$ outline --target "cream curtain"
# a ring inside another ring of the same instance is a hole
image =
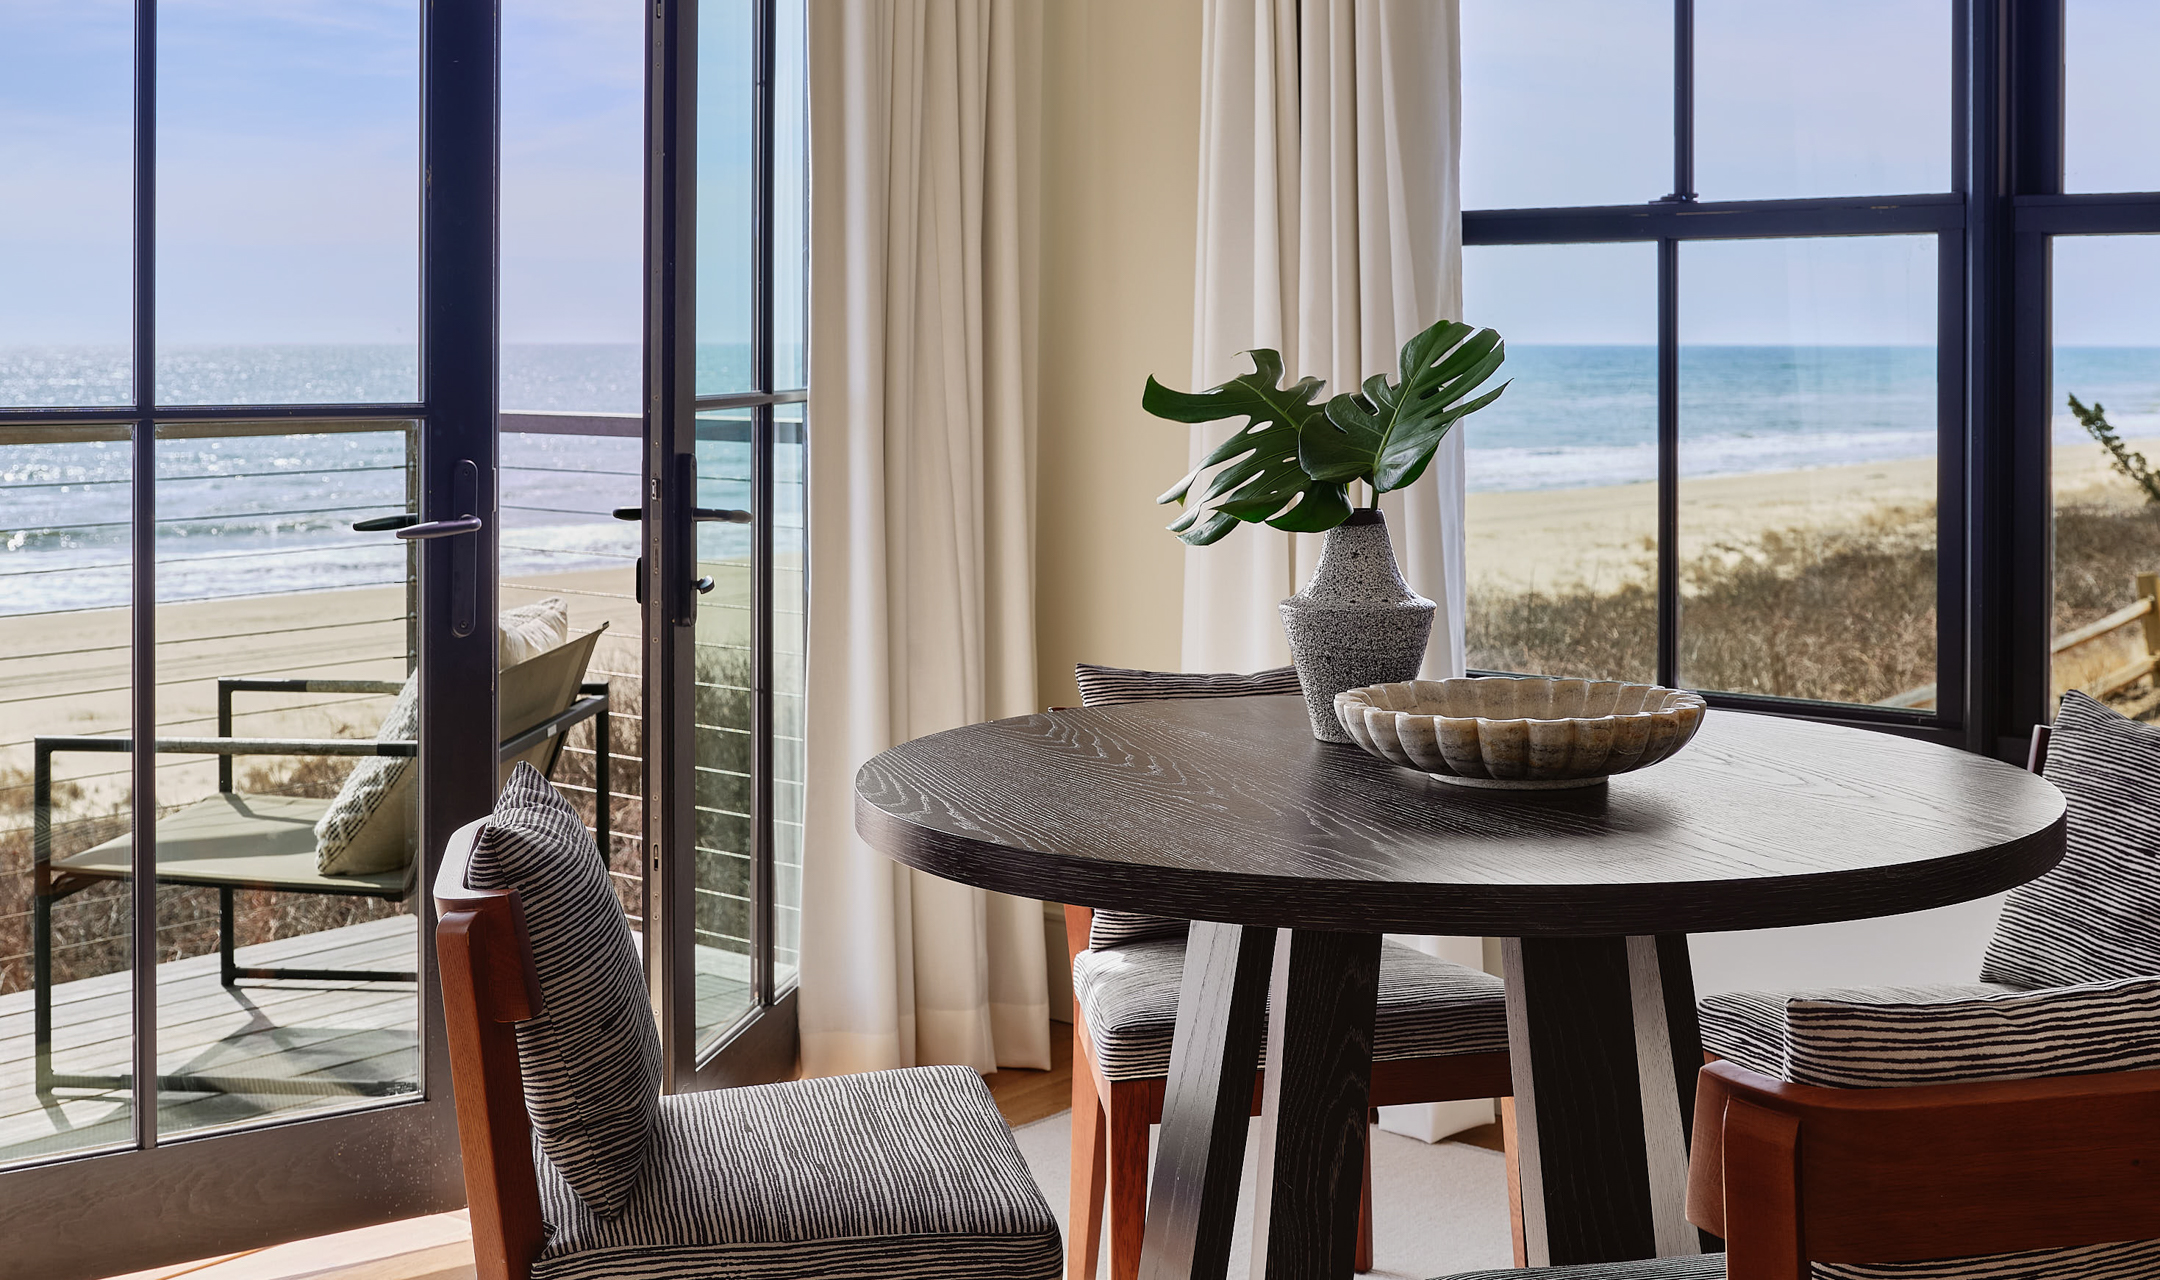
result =
[[[800,1011],[804,1068],[815,1075],[933,1063],[1048,1068],[1050,1029],[1041,907],[913,873],[867,848],[852,828],[853,773],[870,754],[925,733],[1034,710],[1032,467],[1035,308],[1033,139],[1040,64],[1040,9],[1010,0],[821,0],[809,6],[812,214],[808,685]]]
[[[1212,386],[1248,368],[1240,352],[1260,346],[1281,349],[1291,376],[1323,376],[1331,393],[1396,367],[1401,342],[1441,318],[1461,318],[1457,0],[1206,0],[1203,21],[1202,113],[1193,387]],[[1290,661],[1276,605],[1302,585],[1316,563],[1322,539],[1244,524],[1216,545],[1187,551],[1182,655],[1187,671],[1253,670]],[[1428,677],[1460,675],[1464,670],[1463,459],[1460,433],[1451,433],[1422,480],[1381,500],[1406,580],[1441,606],[1423,668]],[[1431,1140],[1492,1118],[1486,1102],[1385,1109],[1385,1127]],[[1410,939],[1435,954],[1476,967],[1483,957],[1478,939]],[[1190,444],[1194,464],[1235,425],[1196,427]]]

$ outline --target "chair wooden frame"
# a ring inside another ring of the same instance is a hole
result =
[[[1084,1014],[1075,1002],[1073,1013],[1071,1195],[1068,1219],[1066,1280],[1096,1280],[1102,1247],[1103,1210],[1110,1208],[1110,1280],[1137,1280],[1147,1199],[1149,1128],[1161,1120],[1167,1080],[1163,1077],[1109,1081],[1095,1060]],[[1372,1063],[1370,1106],[1512,1097],[1511,1061],[1506,1051]],[[1372,1268],[1371,1157],[1367,1146],[1355,1266],[1360,1272]],[[1094,911],[1084,906],[1064,906],[1069,962],[1087,949]],[[1260,1114],[1265,1071],[1256,1071],[1251,1114]],[[1516,1200],[1512,1142],[1508,1143],[1511,1204]],[[1522,1263],[1520,1226],[1515,1231],[1518,1266]]]
[[[472,855],[488,819],[462,826],[448,843],[435,883],[437,957],[444,999],[445,1023],[478,1280],[527,1280],[545,1239],[514,1024],[538,1016],[544,1008],[521,901],[515,890],[467,888]]]
[[[1887,1263],[2160,1238],[2160,1069],[1968,1084],[1850,1089],[1790,1084],[1717,1060],[1699,1074],[1688,1198],[1689,1221],[1727,1240],[1729,1280],[1808,1280],[1811,1263]]]

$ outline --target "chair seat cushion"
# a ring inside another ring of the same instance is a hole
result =
[[[225,792],[206,797],[160,818],[156,828],[158,877],[163,883],[391,898],[403,896],[412,878],[411,866],[362,875],[326,876],[319,871],[314,827],[331,802],[316,798]],[[132,874],[132,839],[126,835],[55,861],[56,869],[101,878],[125,878]]]
[[[1484,1270],[1459,1274],[1441,1280],[1523,1280],[1533,1275],[1540,1280],[1718,1280],[1726,1274],[1726,1260],[1723,1252],[1703,1255],[1645,1259],[1528,1269]]]
[[[1373,1059],[1387,1061],[1504,1051],[1508,1048],[1503,981],[1498,977],[1434,958],[1400,943],[1385,940],[1382,947]],[[1167,1076],[1185,951],[1184,938],[1153,940],[1080,953],[1073,965],[1074,994],[1087,1021],[1095,1061],[1107,1080],[1151,1079]]]
[[[533,1280],[658,1280],[952,1277],[958,1280],[1055,1280],[1063,1266],[1056,1222],[980,1077],[966,1068],[934,1066],[664,1097],[651,1160],[618,1215],[597,1219],[544,1157],[538,1161],[541,1205],[552,1234],[532,1270]]]

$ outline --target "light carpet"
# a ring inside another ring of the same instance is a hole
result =
[[[1512,1266],[1504,1158],[1498,1153],[1454,1142],[1431,1144],[1374,1129],[1375,1244],[1375,1276],[1421,1280],[1472,1270]],[[1069,1225],[1070,1111],[1022,1127],[1014,1132],[1022,1152],[1057,1217],[1062,1232]],[[1249,1142],[1229,1275],[1247,1276],[1257,1151]]]

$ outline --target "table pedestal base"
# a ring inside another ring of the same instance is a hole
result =
[[[1684,1217],[1689,1134],[1701,1052],[1686,937],[1505,939],[1503,945],[1525,1245],[1529,1266],[1543,1266],[1699,1253],[1700,1236]]]
[[[1334,1280],[1352,1275],[1367,1130],[1367,1110],[1381,938],[1377,935],[1260,929],[1195,921],[1190,927],[1177,1024],[1141,1257],[1141,1280],[1220,1280],[1226,1273],[1263,1022],[1266,1032],[1260,1163],[1252,1256],[1254,1280]]]

